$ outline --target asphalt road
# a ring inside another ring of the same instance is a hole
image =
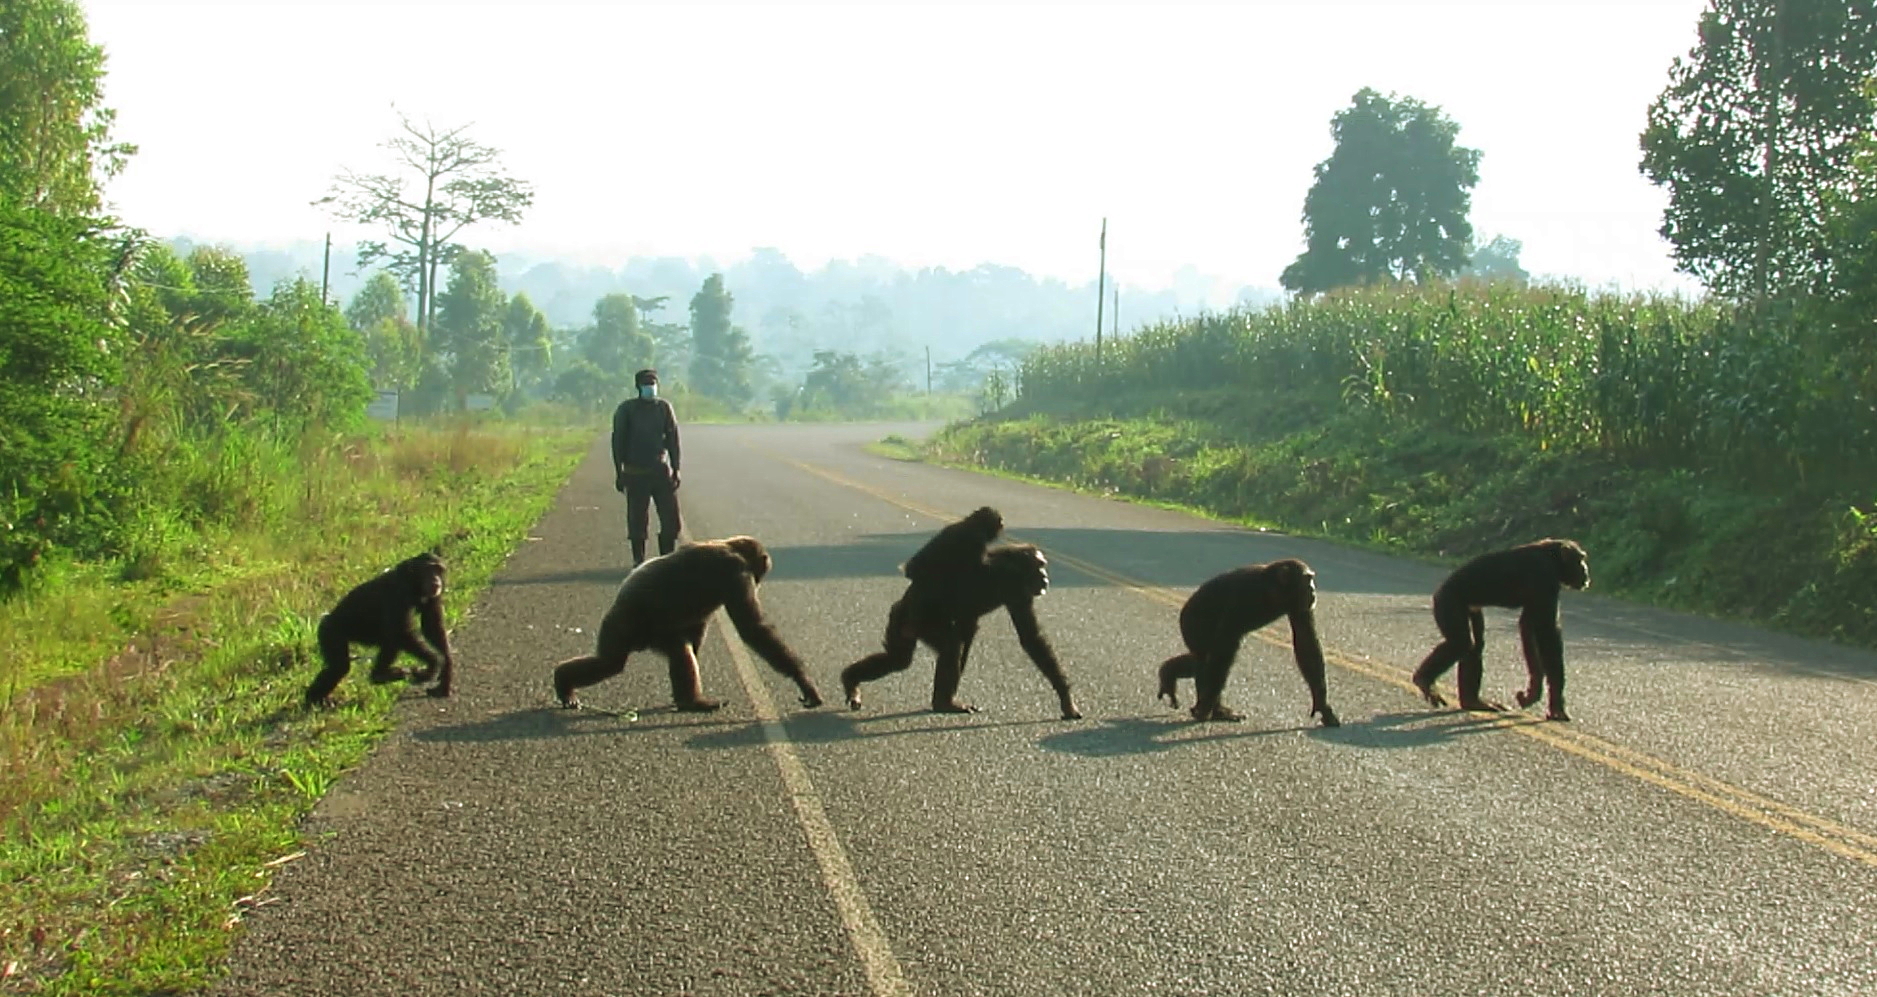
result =
[[[662,660],[636,656],[624,675],[583,692],[587,711],[552,709],[549,669],[587,650],[627,562],[621,500],[611,489],[602,440],[458,632],[459,696],[443,704],[408,693],[394,735],[318,807],[311,829],[327,836],[275,876],[272,904],[249,913],[221,994],[1529,994],[1820,995],[1877,993],[1877,751],[1877,656],[1613,602],[1591,593],[1565,595],[1570,724],[1427,709],[1407,691],[1406,674],[1436,639],[1427,598],[1444,569],[1028,485],[870,456],[860,444],[906,427],[687,427],[683,500],[689,536],[757,535],[776,559],[761,599],[786,639],[807,659],[829,705],[804,712],[789,685],[713,627],[702,654],[705,692],[729,700],[717,715],[671,713]],[[1004,511],[1011,535],[1049,550],[1054,587],[1038,606],[1087,717],[1066,722],[1001,617],[988,618],[960,693],[977,715],[927,714],[932,658],[869,687],[860,713],[840,707],[839,668],[877,647],[887,607],[903,588],[895,567],[942,523],[986,502]],[[1177,604],[1200,580],[1231,565],[1298,555],[1315,566],[1338,730],[1317,729],[1278,624],[1246,645],[1226,693],[1246,722],[1198,725],[1153,700],[1155,665],[1178,649]],[[1509,612],[1488,614],[1487,693],[1506,698],[1524,679]]]

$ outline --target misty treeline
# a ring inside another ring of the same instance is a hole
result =
[[[580,324],[554,325],[526,290],[503,291],[490,254],[469,250],[454,255],[436,295],[437,308],[428,332],[419,327],[406,287],[389,270],[376,271],[345,305],[345,316],[363,340],[375,388],[401,392],[401,411],[420,415],[462,408],[470,395],[488,395],[510,410],[540,400],[597,411],[617,403],[640,368],[656,368],[663,386],[711,412],[796,420],[968,413],[977,398],[986,406],[1002,403],[998,379],[1009,379],[1036,342],[1021,337],[980,343],[961,356],[926,363],[925,354],[894,347],[889,327],[869,328],[866,318],[843,329],[810,325],[797,313],[779,310],[784,327],[774,352],[760,352],[741,320],[742,307],[723,273],[709,273],[685,296],[609,292],[591,302]],[[950,399],[950,407],[917,404],[929,398]],[[830,305],[823,318],[843,316],[846,309]]]
[[[1021,398],[1037,409],[1084,405],[1122,390],[1163,393],[1215,389],[1294,396],[1304,425],[1335,410],[1359,406],[1389,420],[1484,434],[1520,434],[1537,447],[1605,452],[1620,458],[1726,468],[1773,483],[1850,475],[1866,491],[1877,477],[1877,167],[1872,111],[1877,107],[1877,20],[1867,6],[1822,0],[1714,0],[1700,18],[1697,46],[1670,66],[1667,85],[1648,108],[1638,169],[1670,195],[1662,229],[1681,269],[1705,282],[1704,299],[1589,292],[1574,286],[1532,287],[1477,270],[1467,213],[1482,154],[1457,144],[1458,126],[1437,107],[1365,89],[1332,121],[1333,152],[1318,168],[1303,211],[1307,248],[1282,276],[1296,297],[1278,305],[1153,325],[1118,343],[1045,346],[1021,365]]]
[[[640,329],[653,337],[653,361],[669,384],[688,380],[689,301],[715,273],[733,298],[733,318],[752,350],[751,408],[795,419],[821,408],[797,404],[829,376],[819,355],[833,351],[838,371],[858,365],[873,372],[868,382],[901,399],[926,393],[930,358],[930,391],[987,406],[1014,382],[1020,357],[1039,343],[1088,337],[1093,332],[1096,280],[1077,285],[989,263],[965,271],[936,267],[908,269],[878,257],[831,261],[816,269],[802,270],[775,248],[761,247],[739,261],[720,265],[708,259],[636,256],[613,268],[505,255],[496,260],[497,283],[509,296],[523,296],[548,325],[553,369],[545,381],[526,385],[527,397],[551,397],[555,376],[580,357],[589,335],[626,321],[620,302],[632,300]],[[1233,293],[1240,302],[1275,300],[1277,294],[1250,288],[1224,289],[1187,267],[1166,290],[1146,291],[1129,287],[1107,303],[1104,328],[1124,330],[1162,318],[1205,311],[1208,301]],[[281,279],[322,273],[321,247],[306,244],[289,250],[238,247],[260,288]],[[352,265],[354,249],[334,246],[331,281],[335,296],[355,300],[381,271]],[[1485,264],[1517,268],[1518,243],[1501,239],[1480,253]],[[834,409],[863,417],[877,412],[837,403]],[[414,298],[407,290],[406,321],[415,324]],[[185,252],[194,244],[179,238],[171,244]]]

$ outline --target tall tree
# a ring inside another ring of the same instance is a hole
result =
[[[622,293],[613,293],[600,298],[593,308],[593,323],[583,336],[582,353],[601,373],[621,384],[629,384],[632,371],[652,365],[655,354],[653,340],[644,332],[634,296]]]
[[[509,351],[502,330],[508,302],[497,281],[494,257],[483,251],[469,251],[458,254],[451,264],[450,280],[438,297],[438,314],[433,336],[428,339],[432,350],[440,359],[459,409],[469,393],[502,393],[512,385]]]
[[[691,356],[691,338],[689,329],[684,323],[651,321],[652,316],[663,310],[669,300],[669,295],[650,297],[633,296],[633,300],[641,315],[643,329],[652,340],[657,361],[669,369],[664,383],[683,383]]]
[[[418,329],[428,331],[434,315],[438,271],[461,251],[452,240],[467,226],[487,220],[517,223],[534,198],[530,184],[498,171],[499,151],[465,137],[466,125],[442,132],[428,123],[419,126],[400,115],[402,133],[383,143],[402,172],[363,174],[348,169],[336,178],[327,196],[313,203],[328,206],[340,217],[388,229],[392,243],[365,240],[358,245],[359,266],[369,266],[380,260],[416,294]]]
[[[518,381],[531,387],[537,383],[552,366],[552,343],[549,324],[545,316],[525,293],[517,292],[509,301],[503,320],[503,336],[509,348]]]
[[[406,296],[403,288],[391,273],[380,270],[357,292],[344,311],[348,322],[363,338],[374,386],[385,389],[405,390],[414,386],[421,369],[423,343],[414,324],[409,320]]]
[[[1329,158],[1318,164],[1303,212],[1307,248],[1280,276],[1284,288],[1309,295],[1341,286],[1410,279],[1420,282],[1456,273],[1464,263],[1473,231],[1469,222],[1470,191],[1478,182],[1479,151],[1456,145],[1458,125],[1437,108],[1414,99],[1363,89],[1355,95],[1351,106],[1335,114],[1330,128],[1336,144]]]
[[[693,356],[690,363],[691,387],[700,393],[741,408],[751,398],[750,369],[753,362],[753,351],[746,333],[730,321],[734,297],[726,290],[721,273],[712,273],[690,301]]]
[[[1867,0],[1713,0],[1700,18],[1698,45],[1671,65],[1668,84],[1649,109],[1647,126],[1641,136],[1641,172],[1670,193],[1661,233],[1673,246],[1678,266],[1721,295],[1737,299],[1811,289],[1829,274],[1827,200],[1847,184],[1856,139],[1872,130],[1873,100],[1863,85],[1877,70],[1877,12]]]
[[[105,58],[102,48],[89,42],[87,23],[79,5],[71,0],[8,0],[0,5],[0,191],[24,205],[64,215],[92,214],[99,208],[99,182],[117,174],[136,147],[108,140],[115,112],[101,106]]]

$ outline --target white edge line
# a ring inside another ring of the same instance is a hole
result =
[[[749,656],[733,632],[713,626],[729,650],[740,681],[752,703],[765,735],[768,750],[775,762],[827,888],[834,901],[868,979],[872,992],[880,997],[910,997],[912,991],[886,937],[876,921],[843,846],[800,759],[781,722],[780,713]]]

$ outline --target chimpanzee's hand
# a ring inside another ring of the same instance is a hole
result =
[[[615,477],[615,490],[623,494],[627,489],[627,476],[623,467],[616,468]]]
[[[674,491],[678,489],[681,483],[681,477],[679,471],[674,468],[670,473],[671,486]]]

